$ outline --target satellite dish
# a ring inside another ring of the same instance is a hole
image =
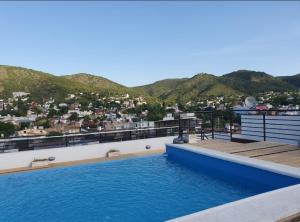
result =
[[[257,103],[256,99],[252,96],[248,97],[245,99],[245,106],[250,109],[255,107]]]

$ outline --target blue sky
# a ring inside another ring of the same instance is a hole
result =
[[[300,72],[300,2],[258,2],[222,2],[162,2],[153,2],[0,2],[0,64],[23,66],[59,75],[86,72],[103,76],[128,86],[134,86],[150,83],[164,78],[189,77],[200,72],[212,73],[217,75],[221,75],[235,70],[242,69],[260,70],[275,75],[292,75]]]

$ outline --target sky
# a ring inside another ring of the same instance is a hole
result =
[[[146,84],[166,78],[174,78],[189,77],[202,72],[220,75],[241,69],[247,69],[266,72],[273,75],[293,75],[300,72],[300,2],[294,1],[288,2],[278,1],[216,2],[193,1],[189,2],[180,1],[112,2],[36,2],[0,2],[0,64],[21,66],[51,73],[57,75],[63,75],[84,72],[102,76],[127,86],[134,86]]]

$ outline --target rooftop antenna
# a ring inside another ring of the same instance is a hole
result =
[[[257,103],[256,99],[252,96],[250,96],[246,98],[245,101],[245,106],[249,109],[255,108],[255,107]]]

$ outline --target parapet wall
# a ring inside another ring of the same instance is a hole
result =
[[[34,159],[42,159],[54,156],[56,160],[52,163],[61,163],[65,162],[85,160],[97,158],[105,157],[107,152],[111,149],[116,149],[120,150],[121,154],[129,154],[146,151],[146,146],[151,146],[150,150],[160,150],[164,149],[166,143],[172,143],[174,136],[168,137],[163,137],[147,139],[143,139],[127,141],[120,142],[102,143],[87,145],[82,145],[59,148],[48,149],[27,151],[10,153],[0,153],[0,170],[6,170],[25,167],[30,167],[31,163]]]

